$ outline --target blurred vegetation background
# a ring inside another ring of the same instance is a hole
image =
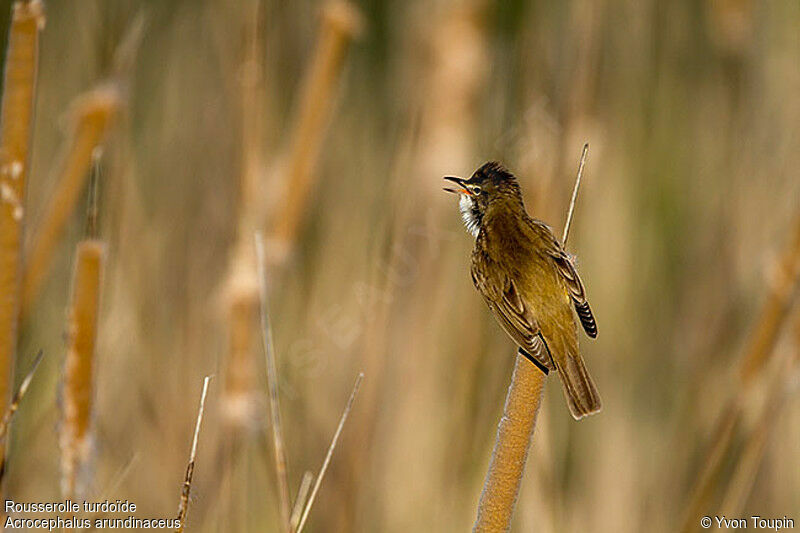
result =
[[[778,258],[791,238],[800,203],[800,2],[736,0],[355,2],[340,14],[355,39],[335,62],[314,133],[296,133],[309,67],[320,54],[323,3],[309,1],[277,2],[48,0],[42,38],[26,224],[27,248],[53,194],[70,129],[66,118],[75,99],[104,83],[118,89],[123,105],[104,146],[100,182],[100,235],[108,244],[97,349],[93,449],[80,494],[85,499],[131,499],[142,517],[174,517],[189,448],[203,375],[213,374],[189,509],[188,531],[278,531],[278,500],[258,317],[244,314],[245,332],[236,338],[231,312],[238,265],[245,269],[255,227],[267,235],[270,258],[268,279],[292,497],[305,470],[317,471],[357,373],[365,372],[364,384],[307,524],[312,531],[463,531],[471,526],[514,359],[514,348],[473,289],[467,269],[473,239],[463,230],[454,199],[440,191],[442,174],[468,175],[485,160],[499,159],[521,178],[529,212],[561,231],[582,144],[591,148],[569,247],[576,256],[601,333],[595,343],[582,336],[581,346],[604,401],[604,412],[578,424],[571,420],[558,386],[549,385],[517,510],[515,531],[667,531],[678,529],[718,415],[735,390],[735,371],[777,272]],[[40,347],[47,356],[15,421],[5,493],[17,501],[59,500],[59,399],[73,250],[85,227],[85,191],[54,254],[42,291],[22,316],[16,383]],[[800,509],[800,406],[794,393],[769,415],[769,436],[740,516],[782,517]],[[800,312],[795,304],[774,351],[794,358],[800,349]],[[727,459],[706,514],[716,515],[737,462]],[[274,235],[289,202],[302,218],[290,239]],[[309,196],[289,169],[293,157],[304,158]],[[293,156],[292,146],[315,145],[307,136],[320,136],[319,149]],[[732,449],[747,448],[747,421]],[[761,402],[774,387],[765,386],[751,397]],[[235,336],[243,356],[231,357]],[[10,4],[0,10],[7,29]]]

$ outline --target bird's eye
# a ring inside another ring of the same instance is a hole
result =
[[[472,193],[476,195],[480,195],[482,192],[482,190],[480,186],[479,186],[476,185],[471,188]]]

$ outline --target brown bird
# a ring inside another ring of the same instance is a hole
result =
[[[522,354],[546,373],[553,370],[558,372],[571,414],[576,420],[601,410],[601,400],[579,352],[574,308],[585,332],[593,339],[597,334],[597,326],[586,297],[585,289],[571,260],[549,226],[527,214],[517,179],[498,162],[488,162],[477,169],[470,179],[448,176],[444,178],[457,186],[444,190],[460,195],[459,207],[467,229],[476,239],[471,261],[471,271],[473,282],[502,327],[517,344]]]

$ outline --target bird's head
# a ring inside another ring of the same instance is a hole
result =
[[[485,214],[493,205],[508,204],[513,208],[517,206],[522,206],[522,198],[519,185],[516,177],[498,162],[491,161],[484,164],[475,171],[469,179],[452,176],[446,176],[442,179],[452,182],[455,186],[444,187],[445,191],[460,195],[459,205],[464,222],[469,232],[477,237]]]

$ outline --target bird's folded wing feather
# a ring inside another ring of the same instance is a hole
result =
[[[582,325],[587,334],[593,338],[597,336],[597,327],[595,319],[587,301],[584,286],[572,262],[569,257],[563,250],[556,248],[550,254],[553,259],[559,273],[566,284],[571,298]]]
[[[473,265],[472,276],[474,284],[483,297],[503,328],[517,344],[548,369],[555,370],[555,366],[549,354],[538,337],[540,331],[538,325],[518,293],[514,281],[496,269],[486,269],[477,267]]]

